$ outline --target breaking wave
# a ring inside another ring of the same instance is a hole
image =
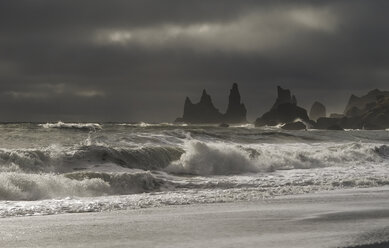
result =
[[[49,128],[68,129],[74,129],[79,130],[92,131],[101,130],[102,128],[102,126],[100,124],[96,123],[65,123],[60,121],[56,123],[51,123],[39,124],[41,127],[49,129]]]
[[[92,196],[113,195],[141,193],[159,190],[164,184],[163,180],[155,178],[150,172],[132,173],[114,173],[92,172],[77,172],[73,173],[59,175],[51,174],[37,174],[15,173],[0,173],[0,200],[33,200],[59,198],[71,196],[88,197]]]
[[[0,124],[0,217],[71,212],[95,211],[168,205],[260,199],[277,195],[295,194],[342,188],[357,188],[389,185],[388,167],[389,163],[389,137],[387,131],[361,131],[339,132],[318,130],[312,131],[285,131],[272,127],[259,128],[249,125],[220,128],[216,125],[182,125],[166,123],[157,124],[143,123],[106,123],[102,125],[95,123],[67,123],[59,122],[42,124],[30,123]]]
[[[182,123],[150,123],[141,122],[137,123],[120,123],[116,125],[120,126],[137,127],[145,128],[146,127],[184,127],[188,126],[188,124]]]
[[[196,141],[192,142],[188,142],[186,152],[181,156],[180,160],[172,163],[166,170],[173,173],[177,173],[201,175],[221,175],[238,174],[250,172],[259,172],[260,168],[256,166],[255,161],[250,158],[248,153],[238,148],[226,144],[212,145],[208,145],[202,142]]]
[[[176,147],[162,146],[147,146],[139,148],[114,148],[103,146],[91,145],[93,146],[82,146],[68,158],[70,163],[84,162],[93,163],[100,163],[111,162],[126,168],[135,168],[147,170],[155,169],[154,170],[166,168],[172,161],[177,160],[183,152],[182,149]]]
[[[247,146],[223,143],[208,143],[196,141],[190,141],[186,143],[185,153],[181,155],[180,159],[171,163],[166,169],[168,172],[180,174],[207,175],[226,175],[269,171],[291,169],[305,169],[338,166],[340,167],[374,163],[380,163],[388,157],[389,151],[387,145],[378,146],[371,144],[354,143],[340,144],[319,144],[315,145],[299,144],[269,144],[253,145]]]
[[[29,173],[34,172],[66,172],[111,164],[126,168],[148,170],[163,170],[175,174],[206,175],[232,175],[246,173],[267,172],[276,170],[293,169],[305,169],[338,166],[362,165],[386,161],[389,157],[389,146],[357,142],[343,143],[326,143],[306,144],[302,143],[272,144],[257,144],[239,145],[234,143],[220,142],[204,142],[196,140],[189,140],[180,146],[169,146],[153,145],[138,147],[111,147],[101,144],[78,145],[74,147],[65,147],[53,145],[48,147],[31,149],[0,149],[0,172],[11,172],[20,171]]]
[[[67,148],[54,146],[38,149],[0,149],[0,171],[14,171],[16,167],[25,172],[50,172],[65,171],[74,168],[82,168],[101,164],[112,163],[127,168],[135,168],[147,170],[154,169],[161,169],[166,167],[173,161],[178,159],[183,152],[182,149],[175,147],[153,146],[148,146],[137,148],[117,148],[95,145],[84,146],[86,145],[75,148]]]
[[[377,173],[366,177],[364,172],[353,171],[343,178],[337,174],[327,170],[328,168],[323,171],[319,170],[308,174],[302,179],[298,174],[294,177],[286,177],[285,174],[279,173],[269,177],[255,173],[257,178],[251,177],[250,182],[238,177],[214,177],[210,183],[206,181],[210,178],[190,177],[185,177],[190,181],[178,187],[165,180],[158,179],[150,173],[127,174],[101,173],[73,173],[69,175],[32,175],[24,174],[15,176],[11,175],[0,176],[0,199],[8,201],[0,201],[0,217],[70,213],[93,212],[156,207],[170,205],[182,205],[204,203],[213,203],[260,200],[266,198],[283,195],[298,194],[327,190],[358,187],[358,188],[373,187],[389,185],[389,177]],[[76,196],[89,196],[80,198]],[[340,171],[344,176],[344,171]]]

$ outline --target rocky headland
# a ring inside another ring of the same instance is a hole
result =
[[[389,128],[389,91],[382,91],[375,89],[360,97],[353,95],[350,97],[347,105],[344,111],[344,115],[334,115],[329,118],[319,118],[314,128],[321,129],[334,129],[338,130],[347,129],[385,129]]]

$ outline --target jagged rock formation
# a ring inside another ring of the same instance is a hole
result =
[[[224,121],[228,123],[243,123],[247,122],[246,116],[247,112],[245,105],[241,103],[241,99],[237,84],[235,83],[234,83],[231,90],[230,91],[228,107],[226,112],[224,116]]]
[[[361,119],[362,127],[362,128],[367,129],[385,129],[389,128],[389,96],[385,97],[378,97],[378,98],[375,104],[368,104],[364,110],[363,114],[359,117],[357,117]]]
[[[277,88],[278,96],[272,108],[255,121],[255,126],[262,126],[266,125],[271,126],[282,124],[284,129],[293,130],[303,129],[303,125],[311,127],[314,123],[314,128],[321,129],[337,130],[348,129],[385,129],[389,128],[389,91],[381,91],[377,89],[369,92],[366,96],[359,97],[352,95],[345,110],[345,114],[332,114],[329,118],[321,116],[326,116],[325,106],[317,102],[313,104],[310,113],[311,119],[317,119],[316,123],[310,120],[305,109],[298,106],[296,98],[288,89],[284,89],[279,86]],[[241,100],[237,84],[233,84],[232,88],[230,92],[228,107],[225,114],[221,114],[213,104],[210,96],[204,89],[199,103],[193,104],[187,96],[185,101],[183,118],[177,118],[177,122],[196,123],[226,123],[222,126],[228,127],[228,123],[242,123],[246,122],[246,116],[247,112],[245,107]]]
[[[365,95],[360,97],[353,95],[350,97],[347,105],[344,111],[345,116],[349,117],[353,117],[362,115],[365,109],[369,108],[369,104],[371,105],[370,107],[374,106],[378,98],[385,97],[389,97],[389,91],[381,91],[378,89],[376,89],[369,92]]]
[[[270,126],[274,126],[280,124],[293,122],[298,119],[305,122],[310,122],[308,115],[306,110],[298,106],[297,105],[297,101],[295,97],[291,95],[290,90],[286,89],[282,89],[279,85],[278,88],[278,95],[276,101],[271,110],[262,115],[262,117],[258,118],[255,122],[255,126],[263,126],[267,125]]]
[[[247,112],[245,106],[241,101],[240,92],[239,94],[238,85],[234,83],[230,92],[229,101],[227,111],[225,114],[221,114],[217,108],[216,109],[212,102],[211,96],[207,94],[206,90],[204,89],[199,103],[193,104],[189,98],[189,97],[186,98],[184,106],[184,113],[182,118],[177,118],[175,122],[183,122],[195,124],[206,123],[212,124],[219,123],[243,123],[247,122],[246,117]]]
[[[276,101],[272,107],[272,109],[274,109],[278,107],[280,105],[286,103],[297,105],[297,101],[295,96],[293,95],[291,95],[291,93],[289,89],[283,89],[282,87],[278,86],[277,87],[277,97]]]
[[[325,106],[321,103],[316,101],[317,102],[314,102],[309,113],[309,117],[310,119],[315,121],[320,118],[322,117],[326,117],[326,110]]]
[[[315,128],[322,129],[335,129],[333,128],[342,129],[384,129],[389,128],[389,96],[385,96],[386,92],[377,90],[373,90],[366,95],[362,97],[357,97],[353,95],[350,98],[349,104],[346,108],[346,115],[340,118],[319,118],[316,123]],[[373,96],[375,96],[375,100],[373,101]]]
[[[213,104],[212,101],[211,96],[207,94],[206,90],[204,89],[200,100],[198,104],[193,104],[189,98],[189,97],[186,98],[184,106],[184,112],[183,117],[179,120],[188,123],[220,123],[223,119],[223,115],[219,111]]]
[[[349,129],[362,129],[364,125],[363,124],[361,119],[357,117],[349,117],[335,118],[331,118],[321,117],[323,118],[319,118],[314,126],[314,128],[319,129],[336,130]]]

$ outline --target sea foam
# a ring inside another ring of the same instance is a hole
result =
[[[137,168],[146,170],[151,169],[161,169],[166,167],[173,161],[178,159],[183,152],[181,148],[177,147],[161,146],[127,147],[110,147],[102,145],[97,145],[91,144],[89,145],[76,145],[72,147],[64,147],[52,145],[48,147],[21,149],[0,149],[0,165],[4,171],[11,170],[16,167],[25,172],[58,172],[71,170],[75,168],[87,168],[91,166],[112,163],[125,168]]]
[[[65,123],[60,121],[56,123],[50,123],[40,124],[38,125],[44,128],[49,128],[68,129],[76,129],[81,130],[92,131],[101,130],[102,128],[102,126],[100,124],[96,123]]]
[[[33,200],[57,198],[62,198],[70,196],[88,197],[92,196],[132,194],[158,190],[163,184],[163,180],[157,179],[148,172],[134,173],[114,173],[92,172],[77,172],[73,173],[59,175],[53,174],[36,174],[14,173],[0,173],[0,200]]]
[[[166,170],[167,171],[175,173],[180,173],[202,175],[219,175],[238,174],[248,172],[259,172],[260,168],[256,166],[254,161],[250,159],[249,154],[243,150],[227,144],[216,144],[208,145],[202,142],[196,141],[187,142],[185,152],[178,161],[173,162]]]
[[[182,174],[207,175],[226,175],[269,171],[289,169],[305,169],[337,166],[341,167],[375,163],[381,163],[388,157],[388,147],[385,145],[378,146],[375,144],[365,144],[358,142],[354,142],[343,144],[334,143],[304,144],[269,144],[247,145],[238,145],[226,143],[208,143],[196,141],[188,141],[185,146],[185,153],[181,155],[180,159],[171,163],[166,169],[167,172]]]
[[[52,214],[68,212],[99,211],[118,209],[159,206],[163,205],[222,202],[259,199],[279,195],[296,194],[342,188],[356,188],[389,185],[388,166],[389,162],[388,137],[388,131],[353,131],[347,132],[322,130],[313,132],[299,131],[284,131],[276,128],[272,129],[241,126],[230,128],[220,128],[215,125],[182,126],[173,124],[127,125],[104,123],[102,129],[83,127],[87,123],[52,123],[45,126],[38,126],[34,123],[0,124],[0,201],[0,216],[9,216],[39,214]]]

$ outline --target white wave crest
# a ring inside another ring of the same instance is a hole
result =
[[[239,124],[236,125],[234,124],[229,127],[238,128],[245,128],[250,129],[255,128],[255,125],[251,123],[248,123],[244,124]]]
[[[132,148],[130,147],[109,147],[101,145],[83,145],[70,148],[51,145],[53,146],[33,149],[0,149],[0,171],[14,171],[17,167],[19,171],[28,172],[60,172],[72,170],[74,168],[86,168],[97,165],[112,163],[125,168],[137,168],[145,170],[165,168],[173,161],[178,159],[183,152],[180,148],[165,146],[148,146]]]
[[[237,145],[225,143],[207,143],[196,141],[188,141],[185,147],[185,153],[181,155],[180,159],[171,163],[166,169],[168,172],[181,174],[208,175],[226,175],[279,170],[286,169],[304,169],[339,166],[340,167],[374,163],[380,163],[386,160],[389,152],[387,146],[383,145],[356,143],[337,144],[335,143],[305,144],[301,143],[295,144],[269,144],[247,145]]]
[[[222,144],[213,144],[208,145],[202,142],[196,141],[189,141],[186,148],[186,153],[183,154],[179,160],[172,163],[168,166],[166,170],[173,173],[183,173],[199,175],[219,175],[238,174],[248,172],[259,172],[260,168],[256,166],[254,161],[250,159],[249,154],[245,151],[230,145]]]
[[[100,124],[96,123],[65,123],[60,121],[56,123],[50,123],[40,124],[38,125],[44,128],[49,128],[68,129],[77,129],[91,131],[101,130],[102,128],[102,126]]]
[[[120,126],[137,127],[144,127],[142,128],[149,127],[175,127],[175,126],[179,127],[183,127],[188,126],[188,124],[182,123],[169,123],[165,122],[161,123],[150,123],[140,122],[138,123],[121,123],[116,125]]]
[[[0,200],[34,200],[60,198],[77,196],[81,197],[128,194],[147,192],[157,190],[163,183],[163,181],[154,177],[149,172],[135,173],[114,173],[92,172],[77,172],[75,173],[59,175],[51,174],[36,174],[14,173],[0,173]]]

